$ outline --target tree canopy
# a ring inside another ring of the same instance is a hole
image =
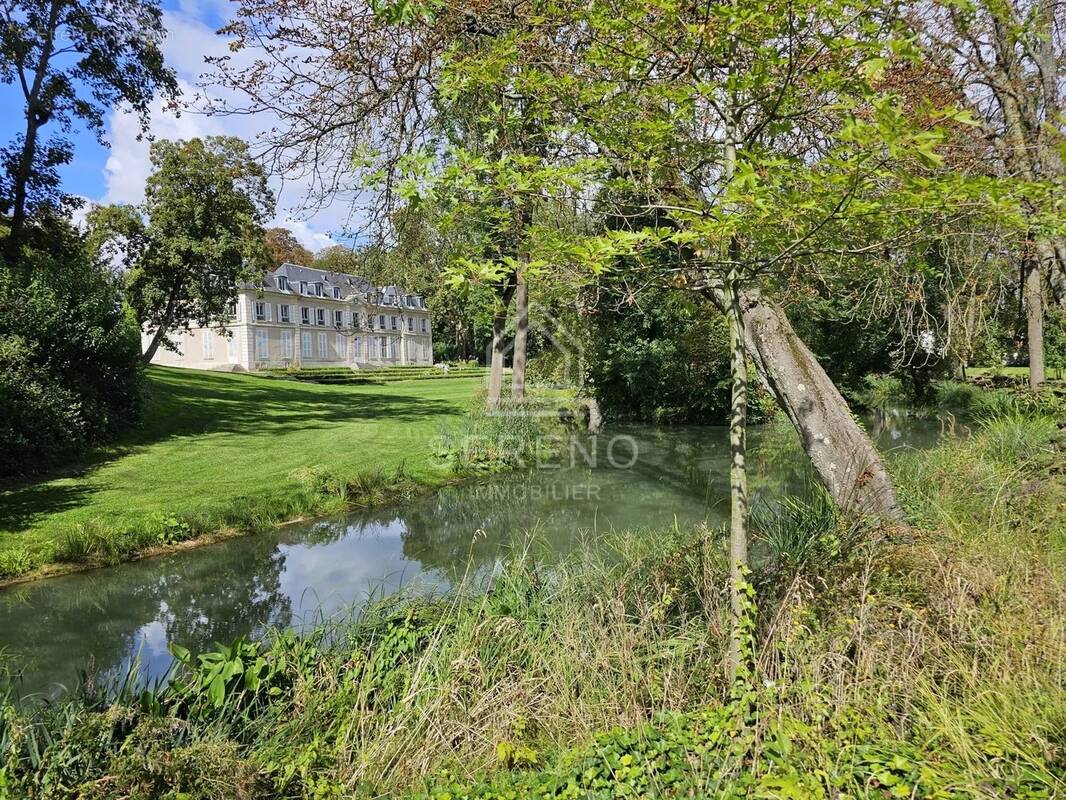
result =
[[[149,362],[159,346],[176,347],[169,335],[174,329],[225,323],[240,282],[259,280],[272,261],[261,225],[273,213],[274,199],[261,166],[250,157],[247,145],[237,138],[215,137],[185,141],[156,141],[151,148],[153,171],[146,184],[146,198],[142,207],[103,208],[89,214],[95,242],[105,242],[121,237],[125,243],[126,284],[129,300],[152,339],[144,354],[144,360]]]
[[[25,120],[25,130],[0,153],[3,169],[0,191],[4,212],[11,214],[11,230],[7,240],[8,256],[13,259],[21,242],[27,216],[60,203],[63,199],[56,168],[70,161],[73,152],[70,142],[62,136],[42,140],[42,128],[50,123],[65,134],[81,122],[104,143],[104,115],[116,106],[130,109],[138,115],[142,129],[147,129],[150,105],[155,96],[169,102],[177,98],[178,88],[174,72],[164,64],[161,45],[166,34],[159,0],[6,0],[0,4],[0,81],[16,84],[21,90]]]

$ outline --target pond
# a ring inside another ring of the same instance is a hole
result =
[[[174,554],[22,585],[0,592],[0,647],[9,666],[23,674],[18,692],[57,695],[77,680],[78,670],[91,667],[102,676],[121,674],[138,658],[142,677],[150,681],[164,676],[171,662],[166,643],[174,641],[196,650],[243,635],[259,636],[269,627],[306,627],[334,614],[355,614],[369,599],[398,591],[444,591],[469,574],[492,574],[514,546],[529,540],[529,531],[548,556],[561,556],[599,533],[622,529],[643,536],[675,525],[720,524],[728,517],[728,447],[725,429],[709,427],[660,428],[637,426],[618,428],[579,443],[570,453],[528,470],[446,488],[403,505],[284,526],[272,532],[243,537]],[[755,429],[750,434],[751,487],[756,502],[808,486],[810,471],[794,437],[777,428]],[[869,426],[882,448],[929,446],[939,435],[939,422],[902,417],[882,418]]]

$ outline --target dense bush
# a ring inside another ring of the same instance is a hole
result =
[[[43,471],[81,456],[88,446],[104,442],[139,416],[141,380],[139,332],[131,313],[122,303],[116,278],[103,266],[90,259],[78,234],[65,223],[53,222],[47,250],[27,250],[19,270],[0,263],[0,476],[16,476]]]
[[[697,303],[683,293],[648,292],[640,306],[598,315],[591,322],[588,362],[590,384],[605,416],[620,419],[633,419],[652,422],[724,424],[727,420],[731,393],[729,366],[729,339],[725,318],[705,303]],[[774,415],[774,400],[757,381],[753,381],[749,410],[749,420],[756,424]]]

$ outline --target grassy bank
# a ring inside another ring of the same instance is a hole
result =
[[[441,798],[597,797],[926,798],[1050,798],[1066,792],[1066,561],[1066,452],[1053,420],[1015,415],[995,418],[969,439],[899,456],[893,466],[914,530],[910,542],[888,541],[841,518],[826,502],[792,503],[781,515],[758,520],[768,557],[750,579],[758,598],[745,615],[747,659],[742,681],[727,685],[721,666],[728,625],[721,534],[705,530],[619,538],[546,573],[529,554],[516,553],[490,592],[379,606],[356,623],[302,639],[282,633],[268,647],[241,642],[187,664],[170,688],[141,695],[125,691],[115,704],[88,693],[58,705],[0,715],[3,780],[11,797],[332,798],[411,794]]]
[[[438,484],[451,476],[449,466],[431,456],[441,429],[459,422],[481,382],[475,377],[360,386],[307,384],[249,376],[151,367],[148,371],[148,397],[144,422],[124,440],[53,479],[5,489],[0,496],[0,576],[18,575],[50,563],[110,562],[219,531],[254,530],[300,516],[401,497],[418,487]]]

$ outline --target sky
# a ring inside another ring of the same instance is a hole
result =
[[[110,146],[101,145],[93,134],[79,128],[67,136],[74,144],[74,160],[61,170],[64,191],[98,203],[137,203],[143,200],[143,187],[150,170],[147,139],[137,140],[141,129],[137,117],[116,108],[107,114],[105,138]],[[231,12],[230,0],[163,0],[164,20],[168,35],[163,48],[168,65],[176,71],[185,100],[195,98],[199,77],[205,71],[204,56],[226,52],[226,40],[216,34]],[[347,239],[342,232],[350,209],[342,202],[309,218],[297,211],[302,194],[301,186],[274,178],[271,183],[278,196],[277,216],[270,223],[290,228],[304,246],[315,251]],[[269,120],[255,117],[209,117],[189,107],[177,115],[164,111],[161,100],[153,104],[150,133],[158,138],[181,139],[210,135],[236,135],[248,140],[269,127]],[[0,85],[0,139],[5,143],[22,130],[24,123],[22,95],[15,85]],[[44,133],[61,133],[55,126],[46,126]]]

